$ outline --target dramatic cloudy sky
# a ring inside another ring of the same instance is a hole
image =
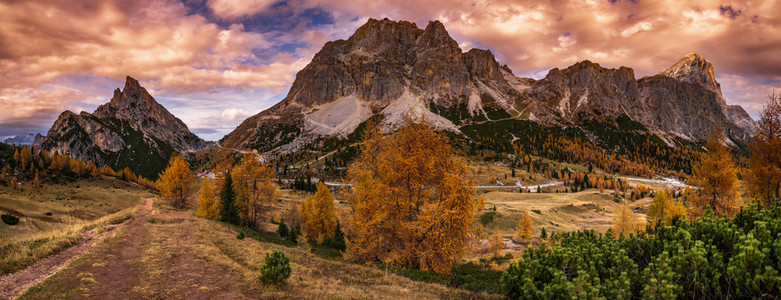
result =
[[[283,0],[152,0],[102,1],[0,0],[0,138],[25,132],[45,133],[62,110],[91,111],[111,98],[113,88],[122,87],[126,75],[134,77],[174,114],[184,120],[195,133],[208,140],[219,139],[247,117],[269,107],[284,97],[298,70],[304,67],[327,40],[347,38],[370,17],[413,21],[423,28],[429,20],[440,19],[465,51],[473,47],[490,49],[519,76],[542,78],[552,67],[564,68],[585,58],[609,67],[628,66],[634,68],[638,77],[654,74],[691,52],[697,52],[712,62],[729,103],[742,105],[755,117],[770,93],[775,89],[781,92],[781,0],[719,1],[681,1],[537,0],[533,1],[501,0],[456,1],[440,0]]]

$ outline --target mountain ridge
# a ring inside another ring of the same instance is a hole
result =
[[[689,54],[657,75],[635,78],[633,69],[624,66],[613,69],[585,60],[563,69],[554,68],[542,79],[537,80],[515,76],[507,66],[500,65],[490,50],[474,49],[463,52],[449,35],[441,22],[431,20],[423,30],[412,22],[371,19],[347,39],[327,42],[308,65],[298,73],[287,96],[271,108],[249,118],[221,140],[225,145],[236,148],[251,148],[264,152],[279,153],[295,151],[324,138],[347,135],[372,116],[381,116],[389,127],[398,126],[406,113],[423,116],[438,129],[459,132],[459,127],[469,123],[506,118],[515,118],[534,121],[546,126],[574,126],[597,119],[609,121],[625,115],[640,123],[672,145],[671,139],[680,138],[692,141],[703,140],[716,124],[724,125],[726,135],[734,142],[745,143],[750,140],[755,124],[740,106],[727,106],[711,63],[698,54]]]

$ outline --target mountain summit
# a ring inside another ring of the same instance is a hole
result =
[[[238,148],[255,148],[265,152],[283,146],[282,151],[297,149],[323,136],[344,136],[351,133],[363,122],[374,115],[381,116],[389,127],[402,123],[404,114],[410,113],[424,117],[437,128],[458,131],[457,123],[462,119],[469,120],[475,115],[484,116],[488,113],[509,111],[518,114],[513,105],[514,98],[520,94],[507,83],[506,76],[513,77],[506,68],[500,68],[490,51],[476,50],[464,54],[439,21],[432,21],[422,30],[411,22],[370,19],[348,39],[328,42],[315,56],[310,64],[299,72],[286,98],[271,108],[248,119],[222,140],[225,145]],[[451,108],[462,108],[457,119],[449,118],[442,113]]]
[[[36,137],[35,145],[41,149],[67,154],[74,158],[91,161],[99,165],[108,165],[116,169],[128,167],[138,174],[154,179],[166,165],[170,156],[175,152],[186,153],[206,149],[206,143],[190,131],[185,124],[156,101],[138,81],[128,76],[122,90],[116,89],[112,98],[109,102],[98,107],[93,114],[85,112],[78,114],[68,111],[63,112],[54,123],[46,136]]]
[[[714,69],[710,61],[709,61],[700,55],[695,53],[690,53],[668,68],[660,72],[660,74],[685,82],[699,85],[708,90],[712,91],[722,97],[721,85],[716,81]]]
[[[655,76],[636,79],[631,68],[608,69],[589,61],[584,61],[564,69],[553,69],[541,80],[516,77],[507,66],[501,66],[490,51],[475,49],[463,53],[440,21],[432,21],[422,30],[412,22],[370,19],[348,39],[328,42],[298,74],[286,98],[272,107],[246,120],[236,129],[221,140],[228,147],[257,149],[263,152],[288,152],[319,143],[328,138],[348,136],[370,117],[382,118],[387,126],[395,126],[401,123],[405,114],[424,116],[435,128],[457,132],[466,125],[512,118],[537,122],[545,126],[568,127],[595,122],[614,122],[624,115],[673,146],[673,139],[703,140],[718,123],[724,126],[725,132],[734,142],[743,143],[750,139],[755,123],[740,106],[727,106],[715,77],[713,65],[700,55],[690,54]]]

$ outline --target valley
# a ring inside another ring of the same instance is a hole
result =
[[[445,28],[454,22],[448,16],[422,24],[402,20],[353,18],[354,29],[340,35],[313,35],[306,50],[292,43],[296,55],[270,56],[265,47],[288,37],[280,33],[233,40],[236,35],[261,24],[233,25],[246,16],[240,13],[212,27],[196,25],[206,35],[216,29],[224,46],[192,54],[169,52],[163,61],[204,58],[194,69],[178,69],[158,78],[139,71],[116,86],[116,71],[106,80],[69,78],[112,93],[75,99],[54,108],[58,113],[45,135],[21,134],[0,145],[0,299],[557,299],[561,298],[638,299],[710,299],[781,298],[781,97],[772,91],[755,120],[717,80],[739,85],[722,60],[717,65],[696,52],[638,59],[636,69],[616,64],[622,52],[573,55],[531,72],[535,57],[525,56],[521,65],[502,48],[487,50],[488,44],[462,42],[464,27]],[[268,69],[296,69],[287,82],[252,73]],[[558,55],[577,42],[566,32],[549,55]],[[178,1],[198,24],[210,18]],[[201,43],[177,31],[170,43]],[[252,109],[231,107],[209,116],[204,111],[252,102]],[[209,67],[239,63],[243,68],[209,72]],[[192,87],[216,78],[228,86]],[[131,34],[100,29],[93,37]],[[228,133],[209,142],[198,135]],[[525,70],[519,76],[503,61]],[[172,112],[187,114],[189,126]],[[637,34],[626,30],[614,36]]]

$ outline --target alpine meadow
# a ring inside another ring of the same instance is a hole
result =
[[[781,299],[781,47],[781,1],[744,1],[449,1],[169,0],[56,2],[33,0],[0,3],[0,299]]]

